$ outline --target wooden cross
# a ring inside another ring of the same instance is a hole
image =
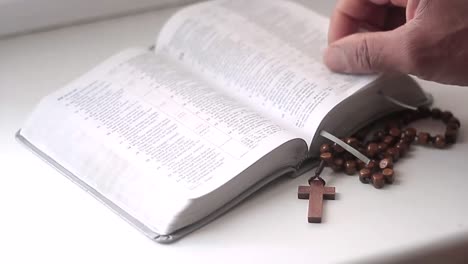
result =
[[[335,200],[335,187],[325,187],[322,181],[316,179],[311,182],[310,186],[298,186],[298,199],[309,199],[308,214],[308,223],[322,223],[323,205],[323,199],[330,200]]]

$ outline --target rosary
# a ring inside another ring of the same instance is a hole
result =
[[[322,223],[323,199],[335,200],[335,187],[327,187],[324,179],[320,176],[326,166],[337,172],[343,172],[349,175],[353,175],[358,171],[359,179],[363,184],[371,184],[378,189],[394,182],[394,164],[407,153],[413,143],[443,149],[455,143],[461,123],[450,111],[442,111],[437,108],[419,107],[417,108],[403,104],[391,98],[386,98],[393,102],[408,109],[388,116],[382,120],[384,124],[383,128],[373,132],[371,124],[364,128],[351,137],[339,139],[325,131],[321,131],[321,135],[329,139],[335,143],[320,145],[320,164],[312,177],[308,180],[309,186],[298,186],[298,199],[309,199],[308,218],[308,223]],[[446,125],[445,135],[432,135],[426,132],[419,132],[408,125],[413,122],[425,118],[442,121]]]

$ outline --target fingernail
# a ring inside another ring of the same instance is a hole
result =
[[[324,62],[332,71],[341,72],[347,72],[349,67],[348,68],[348,63],[347,58],[343,49],[338,46],[329,46],[325,52],[324,58]]]

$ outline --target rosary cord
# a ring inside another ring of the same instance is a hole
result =
[[[326,162],[322,160],[319,165],[315,171],[314,176],[310,177],[308,181],[309,185],[315,180],[317,180],[317,179],[323,183],[323,185],[326,185],[326,183],[324,179],[320,176],[322,172],[326,166]]]

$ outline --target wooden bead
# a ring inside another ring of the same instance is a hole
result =
[[[356,173],[357,169],[357,165],[356,161],[352,160],[347,160],[345,163],[345,173],[349,175],[354,175]]]
[[[355,160],[355,158],[351,153],[347,152],[345,152],[344,154],[343,152],[342,158],[346,161],[351,160]]]
[[[434,146],[441,149],[446,147],[446,141],[444,136],[442,135],[437,135],[434,139]]]
[[[456,143],[456,141],[458,134],[458,130],[450,128],[447,128],[446,132],[445,133],[445,139],[447,144],[452,144]]]
[[[419,132],[419,133],[417,137],[417,143],[422,145],[426,145],[430,143],[430,134],[425,132]]]
[[[407,142],[412,142],[415,138],[417,134],[417,130],[415,128],[409,127],[411,128],[407,128],[404,130],[404,134],[406,138],[407,137],[409,141]]]
[[[437,108],[433,108],[431,111],[431,115],[433,119],[440,119],[442,114],[442,111],[441,110]]]
[[[331,148],[329,144],[322,144],[320,147],[320,153],[327,153],[331,152]]]
[[[394,127],[390,129],[389,134],[390,136],[395,137],[400,137],[401,131],[399,128],[395,127]]]
[[[391,136],[386,136],[385,138],[384,136],[383,143],[384,143],[388,145],[389,146],[393,144],[395,140],[395,138]]]
[[[394,182],[394,170],[390,168],[387,168],[383,170],[382,172],[383,176],[384,174],[385,182],[391,184]]]
[[[364,168],[359,171],[359,178],[362,183],[367,184],[371,181],[371,179],[372,173],[370,169]]]
[[[381,160],[387,157],[388,155],[387,156],[386,152],[381,152],[383,153],[379,153],[377,156],[377,159],[380,160]]]
[[[333,145],[333,150],[337,153],[341,153],[345,152],[344,148],[339,145],[335,143]]]
[[[461,125],[461,122],[459,121],[460,120],[454,117],[452,117],[452,119],[451,117],[447,123],[450,124],[455,124],[459,129]]]
[[[320,156],[320,159],[324,161],[329,165],[331,165],[332,160],[333,162],[333,157],[332,153],[328,152],[324,153],[323,152]]]
[[[451,123],[447,123],[446,128],[449,129],[458,130],[459,128],[458,124],[450,122]]]
[[[374,173],[372,176],[372,182],[374,187],[378,189],[380,189],[384,187],[385,183],[385,178],[383,174],[381,173]]]
[[[378,151],[379,153],[383,153],[388,149],[388,145],[385,143],[382,142],[378,144]]]
[[[370,170],[372,172],[376,170],[377,170],[378,166],[377,162],[374,160],[372,160],[364,167]]]
[[[332,168],[335,172],[339,172],[343,170],[344,165],[345,161],[341,158],[335,158],[333,161]]]
[[[374,143],[369,143],[371,144],[368,144],[366,152],[368,156],[372,158],[373,157],[378,153],[378,144]]]
[[[379,163],[379,168],[383,170],[384,169],[389,168],[393,168],[393,162],[391,158],[386,158],[382,159]]]
[[[341,167],[344,166],[344,162],[345,163],[343,159],[341,158],[335,158],[333,162],[334,162],[334,164]]]
[[[419,107],[418,108],[418,112],[420,113],[421,117],[422,118],[426,118],[430,116],[431,116],[431,110],[426,106],[421,106]]]
[[[394,148],[389,148],[386,152],[387,157],[393,158],[391,159],[395,162],[397,162],[399,160],[400,156],[399,150],[397,148],[393,147]]]
[[[411,144],[414,139],[415,138],[413,138],[409,136],[407,135],[409,134],[403,133],[402,133],[400,137],[400,141],[405,142],[403,143]]]
[[[446,123],[453,117],[453,114],[449,111],[444,111],[443,113],[442,111],[441,117],[442,121]]]
[[[357,168],[360,170],[366,167],[366,164],[362,161],[358,159],[356,162],[357,164]]]
[[[353,148],[357,148],[359,144],[359,142],[356,138],[352,137],[348,138],[345,139],[345,143],[353,147]]]
[[[373,139],[376,141],[380,141],[384,138],[386,134],[385,131],[381,130],[379,130],[375,132],[374,135]]]
[[[401,157],[405,156],[409,149],[409,145],[406,143],[401,141],[399,142],[395,145],[395,149],[396,148],[399,150],[400,156]]]

